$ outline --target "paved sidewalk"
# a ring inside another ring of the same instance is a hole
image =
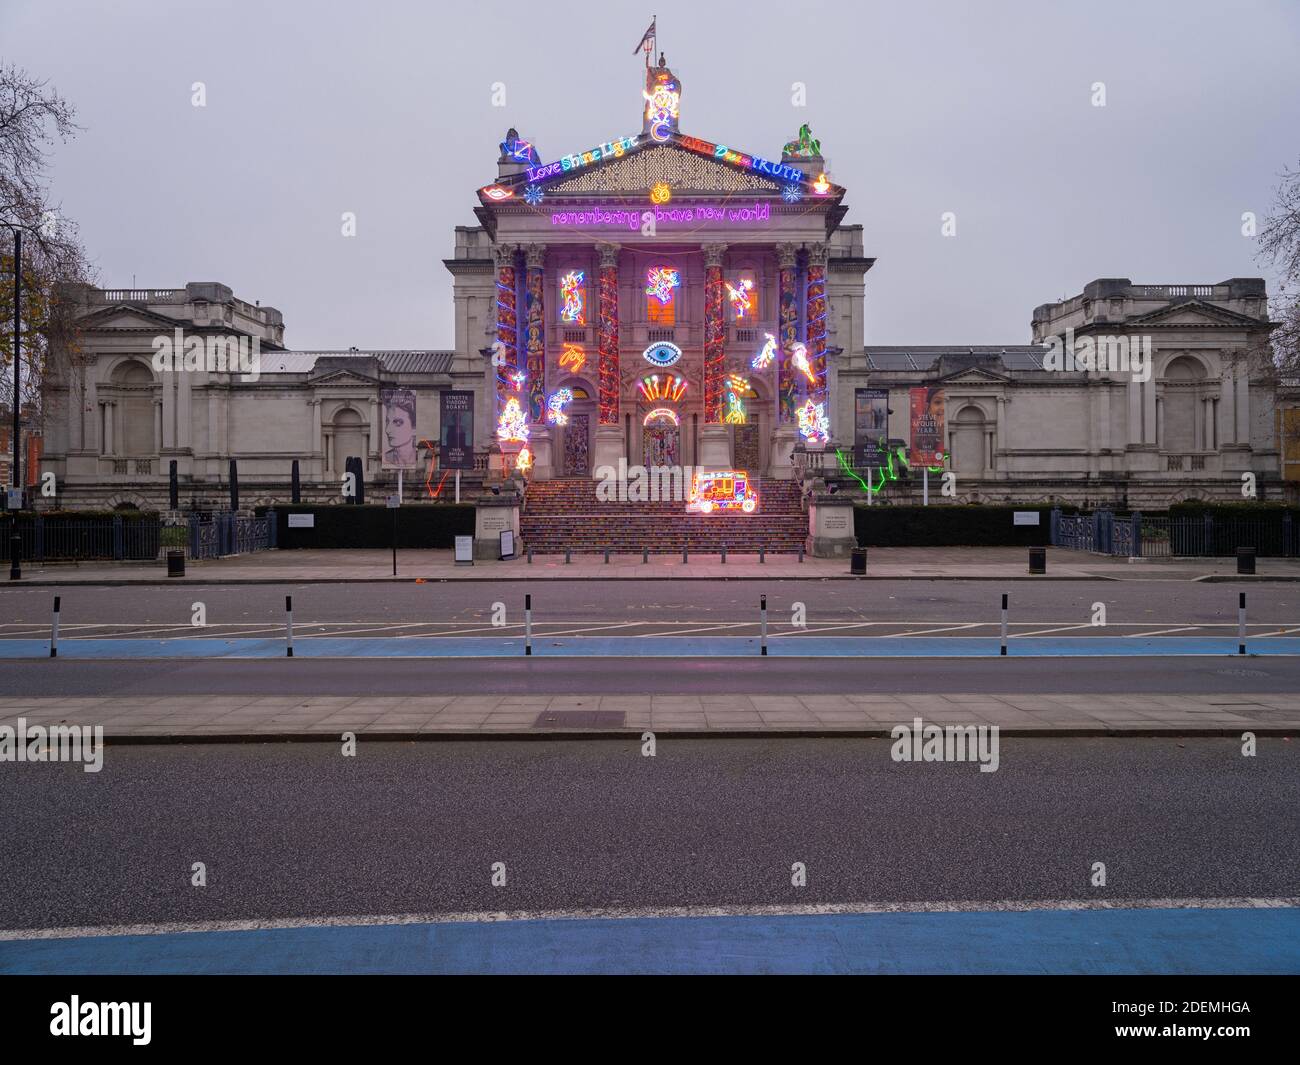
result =
[[[392,577],[392,552],[385,550],[284,550],[200,562],[188,561],[185,578],[166,578],[164,563],[121,562],[25,564],[22,585],[73,584],[232,584],[415,581],[666,580],[864,579],[850,575],[848,559],[806,559],[800,564],[796,555],[769,555],[761,564],[757,555],[729,554],[725,564],[718,555],[691,555],[685,564],[680,555],[651,555],[645,564],[641,555],[614,555],[607,565],[601,555],[574,555],[568,565],[560,555],[536,556],[531,564],[523,557],[510,561],[479,561],[472,566],[456,565],[450,550],[399,550],[397,578]],[[866,579],[1133,580],[1300,580],[1300,559],[1259,559],[1256,578],[1235,576],[1235,558],[1142,559],[1137,561],[1049,547],[1046,577],[1029,575],[1027,548],[934,548],[869,548]]]
[[[1300,734],[1300,694],[1182,695],[982,694],[748,696],[628,695],[476,695],[408,697],[244,696],[215,697],[71,698],[0,698],[0,724],[16,727],[19,716],[32,725],[103,725],[106,738],[128,742],[155,739],[190,741],[337,738],[347,730],[364,736],[406,739],[571,733],[638,734],[646,729],[665,734],[770,734],[847,733],[887,735],[893,726],[920,717],[928,724],[996,725],[1011,735],[1240,735],[1244,730],[1273,735]]]

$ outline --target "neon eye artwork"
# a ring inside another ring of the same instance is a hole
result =
[[[806,346],[799,342],[795,342],[792,347],[791,363],[794,367],[805,375],[811,383],[816,384],[816,378],[810,366]]]
[[[750,279],[742,279],[738,288],[730,283],[726,283],[729,298],[737,319],[743,319],[746,313],[752,309],[753,302],[750,294],[755,283]]]
[[[775,358],[777,342],[773,334],[765,333],[766,338],[763,348],[751,361],[751,368],[762,371],[772,364]]]
[[[563,408],[569,404],[574,398],[572,390],[568,388],[561,388],[550,396],[547,405],[547,421],[557,425],[567,425],[569,416],[563,413]]]
[[[672,298],[674,289],[680,286],[680,273],[677,269],[663,266],[658,266],[647,269],[645,294],[655,298],[662,304],[666,304]]]
[[[525,415],[517,398],[511,397],[506,403],[499,416],[497,435],[502,442],[527,442],[529,435],[529,429],[527,425]]]
[[[726,408],[723,418],[723,423],[741,425],[746,424],[747,418],[742,396],[749,390],[749,383],[747,379],[735,374],[729,374],[726,379],[726,387],[725,394]]]
[[[564,321],[579,325],[585,324],[585,289],[584,285],[585,273],[581,271],[573,271],[561,278],[561,295],[563,303],[560,317]]]
[[[569,369],[573,373],[580,372],[586,360],[585,350],[579,345],[566,342],[559,360],[560,367]]]
[[[826,443],[829,439],[829,423],[823,403],[814,403],[812,399],[808,399],[796,412],[798,421],[798,431],[808,441],[814,443]]]
[[[651,401],[664,400],[674,402],[679,401],[687,389],[688,383],[679,375],[666,375],[653,374],[642,379],[637,387],[646,400]]]

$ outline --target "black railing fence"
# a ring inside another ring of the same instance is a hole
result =
[[[138,561],[156,560],[169,549],[184,549],[191,559],[214,558],[269,549],[276,547],[276,512],[270,510],[265,516],[255,517],[226,513],[190,514],[186,525],[165,525],[158,514],[74,515],[0,514],[0,540],[7,550],[13,533],[19,535],[22,559],[34,562],[133,560]]]
[[[1120,516],[1106,509],[1087,514],[1066,515],[1055,509],[1051,515],[1051,542],[1054,546],[1124,557],[1219,557],[1235,555],[1239,548],[1253,548],[1259,557],[1300,557],[1300,529],[1289,512],[1268,515],[1223,517],[1210,514],[1177,515],[1163,514],[1144,515],[1140,511]]]

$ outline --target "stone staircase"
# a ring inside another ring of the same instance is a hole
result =
[[[753,515],[734,511],[706,515],[685,513],[685,501],[618,502],[597,500],[597,482],[589,478],[532,482],[527,488],[521,520],[521,541],[537,554],[563,553],[567,547],[577,554],[602,552],[607,548],[614,553],[639,553],[646,547],[652,553],[680,553],[685,546],[691,553],[718,554],[724,543],[730,553],[757,553],[762,547],[769,553],[796,553],[807,538],[807,514],[800,509],[800,489],[797,481],[763,480],[756,485],[761,503]]]

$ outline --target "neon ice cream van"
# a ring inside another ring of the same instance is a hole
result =
[[[716,471],[699,471],[693,476],[686,509],[688,513],[708,514],[721,510],[739,510],[745,513],[752,513],[757,509],[758,495],[749,485],[747,471],[720,470]]]

